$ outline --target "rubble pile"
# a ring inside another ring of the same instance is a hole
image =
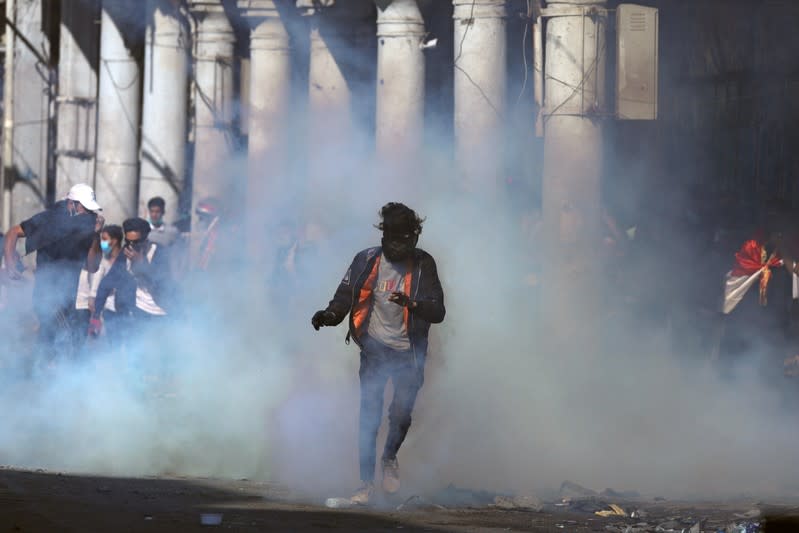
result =
[[[704,510],[688,506],[682,507],[677,504],[668,504],[664,498],[647,499],[633,491],[619,491],[612,489],[597,492],[566,480],[561,486],[556,499],[543,505],[542,510],[569,514],[571,518],[555,525],[560,529],[576,529],[578,525],[596,531],[601,530],[614,533],[753,533],[761,531],[761,509],[753,509],[740,513],[726,512],[715,509]],[[576,519],[580,515],[586,515],[583,520]]]
[[[771,527],[776,521],[799,515],[799,507],[770,506],[760,503],[738,501],[734,503],[707,502],[703,503],[673,502],[661,497],[646,497],[634,491],[621,491],[609,488],[599,492],[565,480],[559,489],[541,493],[537,496],[503,494],[465,489],[451,485],[427,499],[419,496],[413,496],[394,509],[401,511],[464,509],[492,509],[502,512],[529,513],[534,526],[553,527],[566,531],[602,531],[613,533],[752,533],[766,531],[766,523]],[[777,531],[799,531],[799,518],[794,527]]]

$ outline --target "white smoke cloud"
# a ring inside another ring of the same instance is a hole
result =
[[[257,242],[268,242],[274,235],[246,225],[230,236],[229,244],[239,253],[219,272],[190,286],[191,312],[161,331],[132,331],[130,342],[139,366],[110,351],[88,346],[88,357],[37,373],[32,379],[7,371],[0,392],[2,462],[16,466],[123,475],[175,474],[274,479],[317,496],[348,490],[357,484],[358,348],[344,345],[344,327],[313,332],[309,317],[326,304],[356,251],[379,242],[379,233],[373,228],[379,207],[387,201],[404,201],[428,218],[419,244],[436,258],[449,312],[443,325],[434,326],[425,382],[414,415],[414,423],[399,456],[406,491],[434,491],[449,484],[498,491],[539,492],[568,478],[600,490],[606,486],[668,496],[705,498],[746,493],[772,495],[797,488],[797,431],[793,413],[784,411],[777,388],[760,378],[758,353],[740,363],[735,374],[723,377],[698,353],[675,357],[663,327],[652,333],[632,318],[616,324],[597,317],[618,349],[590,358],[577,354],[544,351],[538,321],[546,306],[524,282],[536,249],[521,237],[521,212],[500,195],[484,196],[460,191],[448,140],[429,135],[424,186],[412,190],[399,182],[375,182],[376,165],[359,140],[357,149],[306,153],[294,146],[296,157],[328,158],[314,165],[328,170],[324,180],[283,179],[279,197],[263,199],[273,221],[300,221],[293,236],[300,247],[295,274],[271,278],[271,266],[253,268],[241,259]],[[169,396],[155,396],[147,378],[165,364],[175,378],[161,387]],[[24,339],[3,357],[7,369],[16,369],[24,358]],[[239,158],[229,166],[244,179],[246,166]],[[303,198],[301,205],[288,204],[280,198]]]

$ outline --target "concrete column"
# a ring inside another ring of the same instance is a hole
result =
[[[377,19],[377,35],[376,146],[378,157],[381,161],[393,163],[389,167],[407,174],[415,162],[419,162],[424,123],[425,73],[425,57],[420,45],[425,33],[424,21],[416,0],[394,0],[383,9],[378,4]]]
[[[145,212],[147,201],[154,196],[162,196],[167,203],[166,220],[171,223],[179,213],[179,200],[185,184],[186,163],[188,97],[189,47],[190,39],[186,22],[186,13],[181,13],[173,0],[147,0],[147,25],[145,33],[143,102],[139,194],[139,213]]]
[[[195,141],[192,192],[192,208],[204,197],[213,196],[225,202],[232,192],[233,176],[223,168],[232,154],[234,146],[234,133],[232,124],[234,95],[233,76],[235,36],[220,0],[194,1],[189,4],[197,21],[194,38],[194,137]]]
[[[11,111],[5,118],[4,130],[9,136],[8,153],[12,156],[3,161],[5,186],[10,195],[4,197],[5,210],[8,214],[4,216],[9,225],[13,225],[42,210],[46,206],[47,188],[47,150],[50,83],[48,79],[49,67],[44,61],[50,54],[49,37],[43,30],[42,11],[42,0],[16,0],[6,4],[19,31],[34,48],[33,50],[24,42],[16,37],[10,40],[11,48],[5,52],[12,55],[6,64],[11,67],[12,74],[7,78],[11,85],[12,102],[6,102]],[[13,30],[7,25],[6,36],[12,35]]]
[[[552,341],[571,354],[583,356],[594,350],[597,344],[597,330],[591,327],[600,317],[599,290],[601,282],[598,252],[600,244],[600,179],[602,167],[602,114],[605,110],[606,26],[605,0],[564,0],[558,3],[550,2],[547,6],[552,17],[546,19],[546,44],[544,122],[543,218],[547,257],[542,288]]]
[[[276,182],[287,172],[289,126],[291,103],[291,64],[289,32],[275,2],[271,0],[254,1],[244,0],[239,3],[251,27],[250,40],[250,62],[248,124],[248,156],[249,164],[247,188],[248,210],[262,213],[266,197],[280,193]]]
[[[138,154],[141,110],[141,69],[132,49],[141,42],[142,35],[137,26],[143,15],[134,11],[131,3],[124,0],[103,0],[101,23],[101,34],[99,76],[98,120],[95,189],[98,201],[103,207],[106,219],[113,223],[120,223],[126,218],[137,215],[138,188]]]
[[[3,98],[3,151],[2,186],[0,190],[2,197],[0,208],[2,219],[0,226],[0,231],[6,233],[12,225],[12,216],[11,191],[15,181],[13,159],[14,111],[14,77],[15,35],[12,27],[8,22],[16,23],[16,9],[14,0],[8,0],[5,5],[5,16],[7,21],[4,36],[4,44],[5,48],[4,61]]]
[[[71,186],[77,183],[93,183],[95,171],[96,125],[98,85],[98,56],[100,33],[100,26],[97,21],[100,17],[100,0],[85,0],[80,2],[64,2],[61,7],[59,67],[59,82],[57,104],[57,124],[56,185],[55,198],[63,198]]]
[[[506,0],[453,0],[454,34],[454,128],[456,164],[465,181],[464,185],[474,192],[493,187],[500,176],[502,164],[503,126],[506,119],[505,112],[507,85]]]
[[[310,43],[308,105],[308,134],[311,158],[309,162],[310,190],[324,195],[334,182],[340,183],[339,177],[352,173],[342,165],[353,161],[353,154],[368,153],[364,144],[365,133],[361,128],[372,114],[374,95],[374,45],[375,41],[374,6],[369,2],[337,2],[330,7],[308,9],[310,28]],[[342,153],[351,154],[343,159]]]

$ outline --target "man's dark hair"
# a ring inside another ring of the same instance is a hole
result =
[[[145,220],[139,217],[134,218],[129,218],[123,222],[123,227],[124,233],[133,232],[139,232],[142,239],[146,239],[150,232],[151,228],[150,224]]]
[[[147,204],[147,208],[149,209],[153,207],[160,207],[162,211],[165,211],[165,206],[166,202],[165,201],[162,197],[157,196],[150,199]]]
[[[380,211],[380,216],[382,220],[376,227],[380,230],[395,233],[411,233],[418,236],[422,231],[422,226],[424,219],[420,218],[414,210],[399,202],[390,202],[383,206]]]
[[[102,232],[108,234],[112,239],[116,239],[118,242],[122,243],[124,237],[122,228],[118,225],[107,225],[103,227]]]

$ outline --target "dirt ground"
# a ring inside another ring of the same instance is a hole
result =
[[[402,510],[397,510],[398,503],[385,501],[375,508],[349,509],[328,509],[320,502],[305,500],[281,487],[261,482],[178,478],[114,478],[19,470],[0,468],[0,532],[167,532],[223,529],[234,531],[454,531],[535,531],[539,532],[582,531],[627,531],[631,533],[647,531],[725,531],[760,531],[753,526],[762,522],[764,514],[799,515],[799,507],[764,508],[751,502],[731,504],[695,504],[660,502],[625,504],[628,509],[635,509],[640,516],[603,518],[588,512],[578,512],[568,509],[500,509],[493,506],[473,507],[444,507],[425,500],[407,503]],[[207,520],[221,515],[221,525],[202,525],[204,514]]]

